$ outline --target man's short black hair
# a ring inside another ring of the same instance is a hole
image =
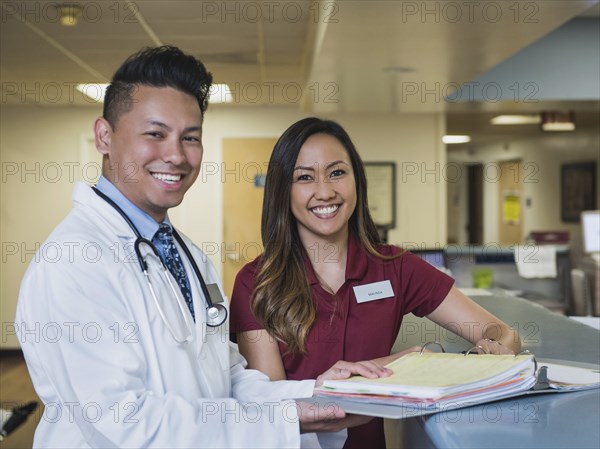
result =
[[[110,124],[114,128],[120,116],[132,109],[132,98],[135,88],[139,86],[164,87],[171,87],[196,98],[203,116],[207,108],[209,93],[212,82],[212,74],[208,72],[202,62],[191,55],[185,53],[177,47],[167,46],[145,48],[130,56],[119,68],[115,73],[105,95],[103,111],[103,116]]]

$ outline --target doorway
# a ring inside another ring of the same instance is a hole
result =
[[[222,250],[223,274],[223,285],[226,296],[231,297],[235,276],[245,264],[255,259],[263,250],[261,235],[261,219],[264,185],[269,159],[277,138],[228,138],[223,140],[223,164],[222,168],[223,194],[223,208],[224,212],[223,227],[224,246]]]
[[[467,235],[468,243],[472,245],[482,245],[483,243],[483,165],[481,164],[467,165]]]

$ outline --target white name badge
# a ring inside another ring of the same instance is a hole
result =
[[[353,288],[357,302],[360,303],[387,298],[393,297],[394,294],[390,280],[385,280],[387,281],[382,281],[354,287]]]

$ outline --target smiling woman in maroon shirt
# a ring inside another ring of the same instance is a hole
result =
[[[236,278],[231,303],[231,331],[236,334],[241,353],[247,358],[249,367],[263,371],[273,380],[315,378],[339,360],[357,361],[377,359],[377,363],[388,363],[402,354],[390,354],[405,314],[424,316],[493,353],[517,352],[520,348],[520,340],[514,331],[454,288],[453,279],[412,254],[394,246],[381,244],[367,207],[366,180],[363,164],[350,138],[338,123],[308,117],[292,125],[278,140],[270,160],[266,179],[262,217],[262,237],[265,253],[242,269]],[[384,448],[385,444],[382,419],[349,430],[345,448]]]

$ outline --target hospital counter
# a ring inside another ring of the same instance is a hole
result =
[[[401,426],[401,433],[404,447],[421,448],[596,448],[600,447],[600,389],[579,392],[529,395],[462,409],[445,411],[433,415],[392,422],[396,426]],[[529,301],[511,296],[499,290],[492,290],[490,296],[470,296],[479,304],[519,331],[524,348],[534,353],[537,359],[546,360],[550,359],[568,361],[585,366],[600,364],[600,331],[550,311]],[[441,341],[448,352],[459,352],[469,348],[471,344],[427,320],[407,315],[402,325],[402,330],[394,347],[395,351],[434,340]]]
[[[451,272],[457,287],[467,287],[474,286],[473,274],[475,270],[488,269],[491,273],[491,287],[501,289],[508,289],[521,292],[520,297],[539,303],[556,311],[561,311],[567,315],[572,313],[574,307],[572,298],[570,274],[571,270],[570,253],[569,247],[565,245],[554,245],[556,252],[556,265],[557,275],[553,278],[536,278],[526,279],[520,276],[515,261],[515,246],[501,246],[496,245],[480,246],[462,246],[450,245],[444,249],[446,266]],[[526,261],[538,259],[534,247],[530,246],[520,254],[519,258]]]

